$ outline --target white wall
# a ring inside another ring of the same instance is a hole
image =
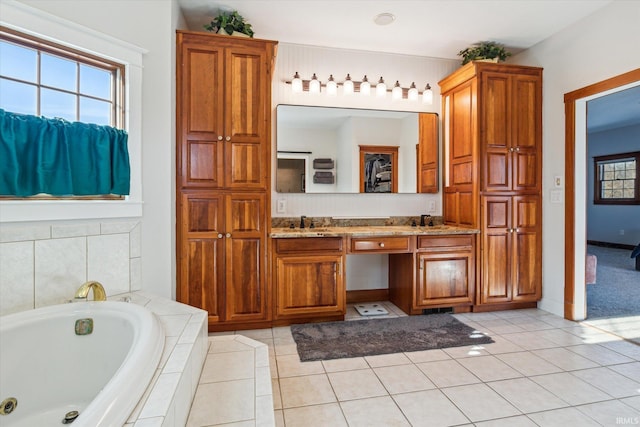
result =
[[[587,169],[587,240],[603,242],[624,244],[636,246],[640,241],[640,205],[597,205],[593,204],[594,194],[594,167],[593,158],[598,156],[640,151],[640,125],[635,125],[588,134]],[[624,234],[619,234],[622,229]]]
[[[438,81],[448,75],[460,66],[460,61],[433,58],[341,49],[333,49],[311,46],[280,43],[274,75],[272,102],[274,108],[279,104],[310,105],[440,113]],[[287,210],[283,213],[276,212],[276,203],[272,204],[272,216],[348,216],[355,217],[378,216],[398,216],[417,215],[421,213],[441,214],[441,194],[364,194],[360,195],[346,194],[281,194],[274,191],[272,195],[273,200],[286,200]],[[307,93],[293,94],[287,82],[297,70],[303,79],[309,79],[315,72],[321,81],[326,81],[331,73],[339,83],[349,73],[353,80],[360,81],[365,74],[373,84],[382,76],[389,87],[398,79],[405,88],[415,81],[417,87],[422,88],[429,82],[434,90],[434,104],[429,106],[406,100],[392,101],[389,94],[386,99],[379,99],[374,96],[362,97],[357,95],[329,97],[323,94],[315,95]],[[428,201],[435,201],[436,212],[427,212]],[[277,151],[274,124],[273,152]],[[338,165],[338,174],[343,175],[343,165]],[[394,202],[389,203],[390,196]]]
[[[562,316],[564,307],[564,196],[561,203],[550,203],[549,197],[555,175],[564,176],[565,155],[564,150],[564,94],[637,68],[640,64],[637,53],[640,42],[640,2],[616,1],[593,14],[511,59],[510,62],[543,67],[543,278],[543,298],[538,307]],[[584,191],[586,187],[586,177],[582,177],[575,182]]]
[[[148,51],[143,58],[142,95],[142,187],[143,215],[134,221],[141,224],[138,237],[141,254],[137,260],[139,271],[134,286],[164,297],[175,296],[175,177],[175,27],[185,25],[176,2],[136,0],[121,1],[99,0],[92,1],[76,0],[20,0],[25,4],[140,47]],[[2,224],[3,237],[18,234],[25,244],[38,245],[37,230],[50,229],[69,224],[47,223],[40,222],[20,225]],[[96,233],[92,231],[75,237],[88,239]],[[79,286],[74,275],[69,275],[69,282]],[[82,220],[75,222],[79,229],[86,228]],[[86,263],[71,269],[87,269]],[[37,236],[29,240],[24,240],[30,235]],[[130,274],[128,267],[125,275]],[[78,258],[79,263],[85,262]],[[115,293],[107,289],[110,294]]]

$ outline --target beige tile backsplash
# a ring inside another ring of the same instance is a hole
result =
[[[64,302],[72,298],[78,287],[87,280],[96,280],[103,284],[108,296],[141,289],[141,223],[135,220],[40,223],[29,226],[12,224],[0,224],[0,315],[7,314]]]

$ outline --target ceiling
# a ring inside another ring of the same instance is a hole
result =
[[[479,41],[495,41],[503,44],[514,54],[538,43],[616,0],[356,0],[177,0],[190,30],[199,31],[221,11],[238,11],[252,25],[256,37],[287,43],[424,56],[437,58],[458,59],[457,52]],[[589,126],[601,130],[640,122],[640,107],[638,90],[607,96],[589,103],[591,115]],[[392,24],[381,26],[374,23],[374,18],[380,13],[391,13],[396,17]]]

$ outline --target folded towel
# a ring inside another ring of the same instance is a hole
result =
[[[334,176],[332,172],[315,172],[314,176],[313,177],[313,182],[317,184],[333,184],[334,182]]]
[[[332,159],[328,158],[318,158],[313,160],[313,165],[314,169],[333,169],[334,167],[334,162]]]

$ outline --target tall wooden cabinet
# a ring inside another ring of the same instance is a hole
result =
[[[177,241],[177,301],[208,310],[210,330],[255,326],[271,320],[271,298],[267,288],[267,239],[270,222],[269,196],[270,192],[271,84],[272,70],[275,58],[276,42],[203,33],[177,31],[176,97],[177,101],[176,233]]]
[[[439,82],[443,101],[443,125],[445,158],[443,215],[446,224],[480,229],[477,270],[478,286],[474,311],[532,306],[541,298],[542,218],[541,198],[542,162],[542,68],[479,62],[471,62]]]

